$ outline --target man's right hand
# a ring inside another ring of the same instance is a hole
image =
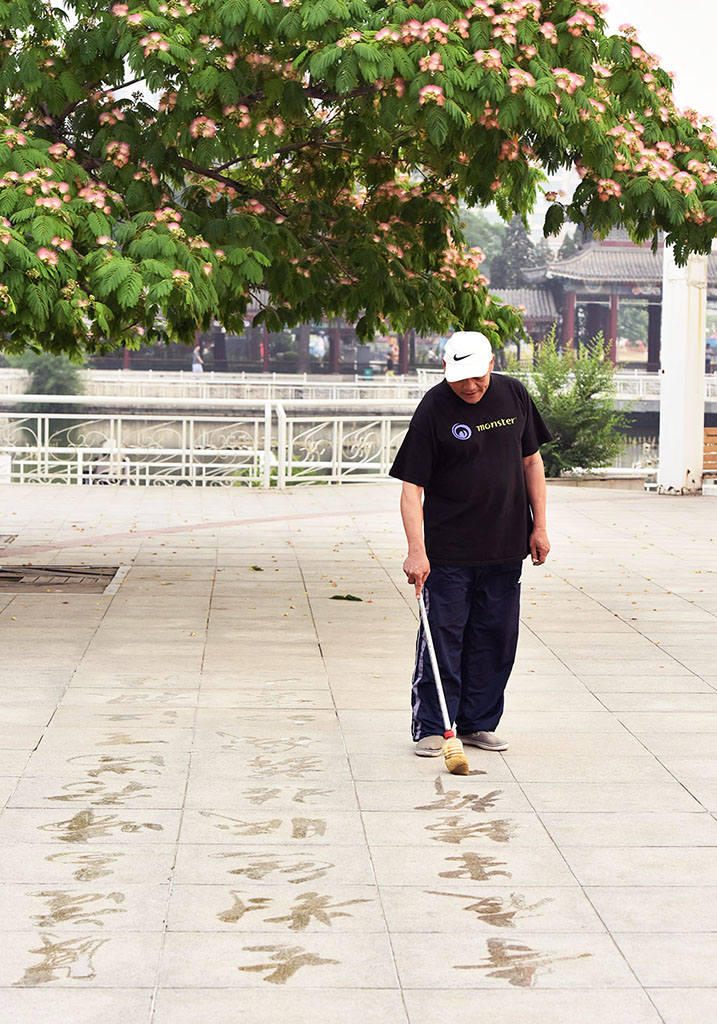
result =
[[[425,554],[416,555],[409,552],[409,553],[403,564],[403,570],[406,575],[409,584],[414,584],[417,599],[420,595],[424,584],[430,573],[430,562]]]

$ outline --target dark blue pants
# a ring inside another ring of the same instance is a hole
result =
[[[495,729],[503,712],[505,687],[514,663],[518,636],[521,568],[522,562],[464,568],[433,566],[424,588],[425,603],[450,718],[460,733]],[[415,741],[427,735],[444,734],[444,729],[422,622],[419,629],[412,689],[412,734]]]

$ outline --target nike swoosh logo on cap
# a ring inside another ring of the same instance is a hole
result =
[[[472,353],[468,353],[468,354],[462,356],[454,355],[453,359],[455,360],[453,361],[459,361],[468,358],[472,355]]]

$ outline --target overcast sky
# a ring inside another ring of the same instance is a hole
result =
[[[662,67],[675,73],[675,98],[680,107],[691,107],[717,120],[717,70],[714,50],[717,45],[717,3],[713,0],[608,0],[608,26],[615,32],[620,24],[628,23],[637,27],[639,40],[645,48],[658,56]]]

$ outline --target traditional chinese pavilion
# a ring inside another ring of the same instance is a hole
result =
[[[588,234],[577,254],[525,274],[541,289],[549,288],[560,313],[560,338],[564,346],[571,345],[577,334],[577,309],[583,307],[586,339],[601,332],[610,344],[612,357],[615,362],[617,336],[618,308],[621,300],[642,300],[648,308],[648,370],[659,370],[663,263],[662,242],[654,253],[649,243],[641,246],[633,243],[624,229],[614,229],[606,239],[598,241]],[[717,253],[708,259],[708,299],[717,299]]]

